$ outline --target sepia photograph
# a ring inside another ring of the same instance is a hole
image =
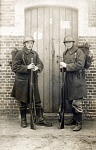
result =
[[[96,150],[96,0],[0,0],[0,150],[74,150]]]

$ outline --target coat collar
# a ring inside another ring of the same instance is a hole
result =
[[[33,53],[34,54],[33,50],[31,48],[31,51],[28,51],[26,47],[23,47],[23,49],[24,53],[28,54]]]
[[[64,54],[68,53],[66,52],[69,51],[70,51],[70,54],[72,54],[77,51],[78,47],[74,45],[73,45],[71,49],[65,51]]]

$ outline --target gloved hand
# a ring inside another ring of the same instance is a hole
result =
[[[32,63],[28,65],[27,68],[28,69],[34,69],[35,67],[34,63]]]
[[[38,67],[33,64],[35,63],[32,63],[28,65],[27,68],[28,69],[32,69],[33,71],[37,71],[38,69]]]
[[[66,68],[66,63],[64,62],[60,62],[60,68],[64,68],[62,67]]]
[[[36,65],[33,70],[32,68],[33,71],[37,71],[38,69],[38,67]]]

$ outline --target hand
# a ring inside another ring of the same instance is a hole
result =
[[[62,67],[66,68],[66,63],[64,62],[60,62],[60,68],[64,68]]]
[[[31,70],[36,71],[38,70],[38,67],[36,65],[34,69]]]
[[[32,63],[28,65],[27,68],[28,69],[32,69],[32,71],[35,67],[34,63]]]

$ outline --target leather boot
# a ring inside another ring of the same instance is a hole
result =
[[[74,127],[73,131],[80,131],[82,128],[82,123],[81,122],[77,122],[75,127]]]
[[[47,121],[43,118],[43,109],[41,108],[37,108],[36,111],[36,124],[42,126],[51,127],[52,125],[53,124]]]
[[[73,130],[74,131],[80,131],[82,128],[82,113],[76,113],[76,125]]]
[[[76,125],[76,119],[73,117],[70,121],[65,123],[65,125],[69,126],[72,125]]]
[[[68,126],[72,125],[76,125],[76,113],[74,108],[72,108],[73,118],[71,120],[66,123],[64,124]]]
[[[26,110],[20,110],[21,116],[21,127],[23,128],[27,127],[26,116]]]

